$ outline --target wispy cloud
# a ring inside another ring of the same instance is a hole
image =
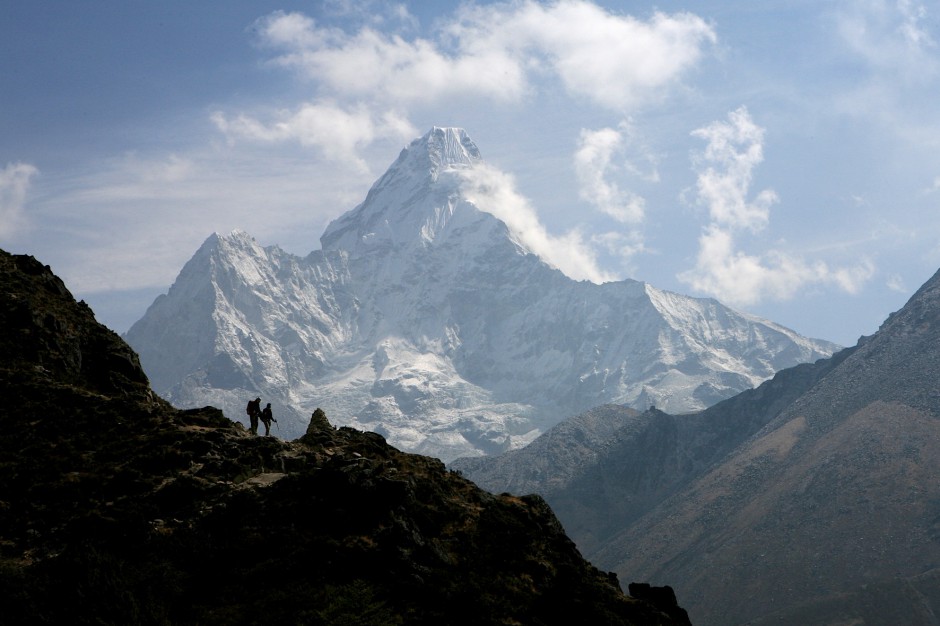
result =
[[[316,168],[283,147],[275,153],[242,153],[222,145],[178,155],[153,156],[130,153],[97,165],[94,172],[71,180],[45,176],[48,187],[62,190],[31,201],[30,208],[45,224],[40,248],[51,263],[57,262],[59,249],[71,249],[71,263],[58,270],[76,292],[97,292],[168,285],[189,256],[209,234],[241,228],[249,231],[262,242],[276,244],[302,255],[316,247],[318,238],[329,219],[361,200],[361,189],[367,186],[372,176],[354,174],[349,168],[322,162]]]
[[[940,176],[936,176],[931,185],[924,189],[923,195],[936,193],[936,192],[940,191]]]
[[[407,120],[389,111],[377,116],[362,104],[346,109],[328,101],[302,104],[296,111],[279,111],[274,120],[266,123],[248,115],[242,114],[230,118],[218,111],[211,115],[212,122],[232,140],[238,138],[269,143],[285,141],[295,141],[304,147],[318,147],[326,158],[347,163],[363,171],[368,169],[360,154],[361,148],[379,138],[390,138],[406,141],[419,133]]]
[[[574,155],[575,168],[580,188],[580,197],[604,213],[624,224],[637,224],[643,221],[645,214],[645,200],[637,194],[622,189],[610,179],[611,171],[617,169],[613,162],[614,157],[623,157],[625,136],[619,131],[611,127],[598,130],[581,130],[579,146]]]
[[[629,190],[622,189],[615,179],[618,174],[640,174],[640,169],[626,158],[628,144],[632,138],[631,126],[624,121],[617,129],[607,128],[596,130],[582,129],[574,159],[575,170],[579,185],[579,197],[619,223],[624,230],[599,234],[592,237],[592,242],[603,247],[610,254],[619,258],[625,267],[630,267],[633,258],[645,250],[644,235],[641,227],[646,215],[646,201],[642,196]],[[655,166],[644,177],[648,180],[656,180]],[[652,162],[652,158],[647,155],[645,160]]]
[[[728,122],[718,121],[692,132],[692,136],[705,140],[707,144],[706,150],[695,157],[698,172],[697,185],[699,200],[708,208],[711,221],[718,226],[734,230],[745,229],[756,232],[762,230],[768,222],[770,207],[778,201],[777,193],[769,189],[759,192],[752,202],[747,198],[754,168],[763,161],[763,140],[764,130],[753,122],[745,107],[729,113]]]
[[[896,274],[892,274],[887,280],[886,285],[890,290],[899,293],[908,293],[905,283],[903,279],[900,275]]]
[[[27,163],[18,162],[8,164],[4,169],[0,170],[0,239],[6,239],[18,233],[27,223],[24,212],[25,199],[31,184],[31,179],[39,173],[36,167]]]
[[[504,222],[523,247],[529,250],[570,277],[579,280],[589,280],[596,283],[607,282],[616,278],[599,268],[594,251],[579,231],[573,230],[559,236],[550,234],[541,222],[528,200],[517,191],[514,178],[510,175],[486,164],[481,164],[471,169],[455,171],[462,181],[462,190],[466,198],[482,210],[490,213]]]
[[[387,0],[319,0],[318,5],[325,16],[347,20],[354,20],[377,27],[387,27],[392,24],[402,27],[418,27],[418,19],[410,12],[407,2],[391,2]]]
[[[937,44],[924,23],[928,15],[926,6],[921,2],[913,0],[855,0],[844,3],[837,16],[838,32],[848,49],[866,62],[873,73],[892,82],[899,80],[918,82],[936,77],[940,64],[936,58]]]
[[[765,228],[769,222],[771,206],[778,201],[777,193],[769,189],[760,191],[753,200],[749,199],[753,169],[763,161],[763,129],[755,124],[745,107],[730,113],[727,121],[719,121],[694,131],[692,135],[708,141],[705,150],[694,155],[693,162],[697,171],[697,200],[708,209],[710,221],[700,236],[696,267],[680,274],[679,279],[698,291],[714,295],[732,304],[744,306],[753,305],[765,299],[785,300],[791,298],[805,285],[816,283],[832,284],[849,293],[856,293],[875,271],[870,261],[864,261],[854,267],[832,269],[823,261],[808,262],[784,251],[772,250],[760,255],[752,255],[738,249],[736,238],[743,232],[757,233]]]

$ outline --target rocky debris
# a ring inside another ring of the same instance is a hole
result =
[[[0,294],[4,316],[0,341],[13,357],[0,365],[0,572],[0,615],[5,623],[56,624],[527,624],[678,624],[665,610],[622,593],[614,577],[585,562],[542,498],[488,494],[432,458],[408,454],[389,446],[381,435],[331,426],[323,410],[298,442],[253,436],[212,407],[179,410],[152,396],[131,352],[72,297],[45,266],[0,252]]]
[[[334,430],[334,426],[330,423],[324,411],[318,407],[312,414],[304,435],[314,438],[319,434],[332,432]]]
[[[670,586],[658,587],[652,586],[647,583],[630,583],[628,589],[631,596],[637,599],[646,601],[672,617],[679,623],[687,624],[691,626],[687,612],[679,606],[676,597],[674,590]]]

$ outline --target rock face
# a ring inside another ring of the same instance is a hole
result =
[[[150,394],[148,380],[140,365],[138,357],[117,334],[97,326],[93,314],[83,301],[76,305],[64,283],[33,257],[5,255],[2,279],[7,290],[3,295],[3,305],[0,309],[0,349],[4,354],[3,363],[11,371],[29,370],[34,375],[62,381],[97,393],[132,397]]]
[[[623,414],[620,428],[580,456],[591,460],[581,467],[563,466],[557,473],[542,469],[536,485],[525,473],[528,457],[547,445],[538,440],[526,450],[456,466],[491,489],[517,486],[543,494],[584,553],[599,565],[656,582],[668,581],[690,596],[684,604],[695,624],[936,624],[940,608],[940,354],[940,272],[872,336],[828,359],[783,371],[759,387],[694,415],[676,416],[651,411],[638,416]]]
[[[213,407],[179,411],[152,394],[133,352],[112,332],[97,324],[88,307],[76,302],[51,271],[31,258],[0,253],[0,343],[8,356],[0,365],[0,564],[0,622],[15,624],[513,624],[688,624],[672,607],[623,596],[614,576],[599,571],[583,560],[541,497],[491,496],[431,458],[403,453],[388,445],[380,435],[333,427],[321,410],[298,442],[252,436]]]
[[[261,248],[246,232],[210,236],[183,269],[175,283],[127,333],[158,393],[180,406],[216,405],[239,417],[248,399],[259,395],[270,401],[288,436],[300,436],[312,408],[321,405],[340,423],[381,433],[399,447],[449,460],[458,456],[492,454],[523,446],[563,418],[604,403],[626,404],[642,410],[652,404],[675,413],[701,409],[761,382],[780,369],[832,354],[834,344],[806,339],[780,326],[730,310],[715,301],[685,297],[630,280],[599,285],[571,280],[530,252],[506,224],[468,200],[467,180],[483,165],[479,151],[462,129],[436,128],[407,147],[357,207],[330,224],[321,238],[322,249],[300,259],[275,247]]]

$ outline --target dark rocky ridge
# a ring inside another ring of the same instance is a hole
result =
[[[33,258],[0,253],[0,344],[6,356],[0,367],[0,576],[0,621],[13,624],[250,624],[255,623],[466,624],[688,624],[681,609],[624,596],[613,577],[584,561],[541,497],[492,496],[430,458],[399,452],[377,435],[333,427],[319,418],[301,440],[290,442],[252,436],[211,407],[181,412],[153,395],[135,355],[117,335],[96,323],[88,306],[75,302],[61,281]]]

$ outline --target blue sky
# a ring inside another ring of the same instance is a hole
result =
[[[0,2],[0,247],[47,262],[107,325],[123,333],[146,309],[210,233],[244,229],[264,245],[275,244],[302,256],[317,248],[326,224],[357,204],[405,144],[435,125],[465,127],[490,166],[481,205],[511,218],[519,236],[551,263],[575,278],[599,281],[631,277],[677,292],[711,297],[811,335],[848,345],[870,333],[940,266],[940,3],[908,0],[625,2],[266,2],[113,1],[57,2]]]

